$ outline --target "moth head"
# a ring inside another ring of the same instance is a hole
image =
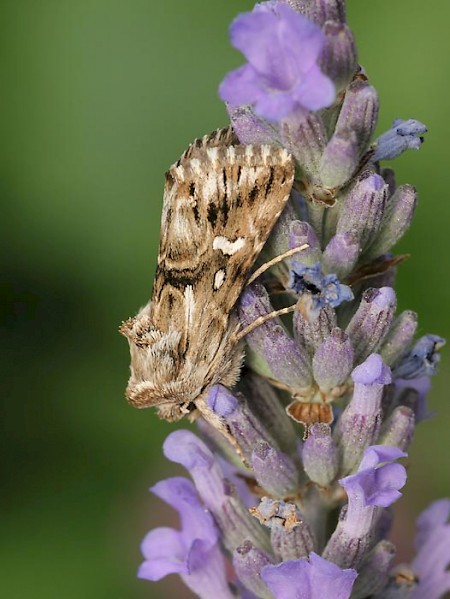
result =
[[[201,392],[204,379],[201,368],[191,368],[189,362],[182,357],[181,334],[178,330],[171,328],[166,333],[153,327],[148,311],[144,309],[138,316],[125,322],[120,330],[129,340],[131,356],[131,374],[126,392],[127,401],[136,408],[157,407],[161,417],[168,420],[177,420],[191,412],[193,408],[192,403]]]

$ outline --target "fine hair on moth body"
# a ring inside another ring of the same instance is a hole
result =
[[[215,428],[222,428],[218,418],[207,406],[206,396],[210,386],[219,383],[232,388],[237,381],[243,359],[240,325],[234,308],[243,289],[251,277],[252,268],[289,197],[294,177],[294,161],[285,149],[266,145],[240,145],[231,128],[226,128],[194,141],[166,174],[162,214],[160,247],[151,301],[134,317],[123,323],[120,331],[128,338],[131,354],[131,374],[126,392],[127,399],[135,408],[155,407],[162,418],[173,421],[198,410]],[[265,269],[264,265],[254,273],[258,277]],[[289,255],[301,248],[288,251]]]

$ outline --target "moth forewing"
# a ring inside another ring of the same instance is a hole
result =
[[[238,325],[234,307],[251,271],[252,267],[270,232],[288,199],[294,176],[294,161],[284,149],[268,146],[238,145],[229,127],[195,141],[166,174],[158,263],[151,302],[134,318],[124,323],[120,331],[128,337],[131,350],[131,375],[127,389],[127,399],[136,407],[157,406],[161,417],[173,421],[197,408],[211,421],[213,416],[206,407],[205,396],[210,386],[219,382],[232,387],[238,378],[242,359],[242,348],[235,335]]]

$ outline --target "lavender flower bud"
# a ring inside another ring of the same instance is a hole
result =
[[[384,339],[392,323],[396,307],[396,298],[394,290],[389,287],[383,287],[380,289],[369,289],[363,295],[360,305],[346,329],[346,331],[352,342],[354,353],[355,363],[359,363],[378,348]]]
[[[336,232],[341,233],[352,230],[358,235],[358,240],[362,251],[371,244],[377,236],[381,226],[387,198],[388,188],[381,176],[376,174],[369,174],[369,175],[359,179],[349,193],[339,216]]]
[[[323,30],[327,38],[327,42],[322,51],[320,58],[320,64],[322,71],[332,79],[336,86],[336,90],[338,91],[345,87],[351,80],[357,68],[357,53],[352,33],[345,23],[341,23],[327,19],[324,25]]]
[[[309,388],[312,382],[312,376],[306,353],[294,340],[289,337],[284,327],[279,319],[273,319],[258,327],[245,337],[249,348],[248,358],[253,370],[283,383],[293,389],[301,390]],[[263,285],[253,284],[245,290],[241,298],[238,310],[240,319],[243,326],[253,323],[256,319],[273,311],[267,293]]]
[[[246,541],[233,552],[233,563],[237,576],[244,586],[258,597],[262,599],[272,599],[273,596],[262,579],[261,574],[262,568],[273,563],[272,559],[266,552],[254,547],[250,541]]]
[[[394,366],[410,346],[414,337],[417,327],[417,314],[411,311],[404,311],[394,320],[392,325],[381,346],[380,350],[380,354],[386,364],[390,366]]]
[[[275,448],[277,446],[275,441],[256,415],[249,409],[246,401],[240,396],[239,398],[234,395],[225,387],[221,385],[215,385],[211,389],[208,395],[208,405],[214,413],[222,419],[226,424],[231,434],[237,441],[245,459],[250,463],[255,445],[262,443],[267,443]]]
[[[375,152],[372,158],[373,161],[387,160],[391,160],[397,157],[408,149],[419,149],[424,140],[422,135],[427,132],[427,127],[418,121],[411,119],[405,121],[401,119],[396,119],[393,123],[392,128],[378,138],[375,145]]]
[[[322,392],[326,393],[335,387],[341,386],[347,379],[353,367],[353,351],[351,343],[348,336],[340,328],[335,328],[329,337],[323,341],[316,351],[313,358],[313,372],[314,378]]]
[[[315,113],[307,113],[300,117],[295,113],[281,120],[279,124],[279,128],[282,144],[295,158],[303,173],[313,181],[317,181],[318,177],[321,157],[324,149],[327,136],[323,121],[319,114]]]
[[[263,249],[261,257],[265,257],[266,261],[275,256],[280,255],[290,249],[289,241],[290,239],[290,231],[291,223],[299,218],[292,201],[289,200],[277,221]],[[287,261],[284,261],[273,268],[276,270],[280,270],[283,272],[288,272]]]
[[[335,235],[328,243],[323,253],[322,260],[322,268],[325,273],[335,273],[337,277],[341,280],[350,273],[358,260],[360,253],[359,237],[356,231],[345,231]]]
[[[321,256],[320,243],[314,230],[309,223],[296,220],[290,224],[289,246],[291,249],[302,246],[304,244],[308,244],[308,248],[304,249],[300,254],[294,255],[291,259],[291,268],[294,269],[299,267],[315,265],[320,260]]]
[[[254,113],[250,106],[237,106],[227,105],[227,109],[229,114],[233,129],[239,140],[243,144],[276,144],[276,136],[272,127],[265,121]]]
[[[322,487],[327,487],[336,478],[339,466],[338,451],[331,435],[331,430],[328,424],[317,423],[308,428],[308,435],[303,445],[302,452],[302,459],[305,471],[311,480]]]
[[[326,306],[320,310],[317,318],[310,320],[305,317],[300,311],[296,311],[293,318],[294,326],[294,336],[298,343],[302,345],[311,357],[319,345],[330,335],[332,330],[336,327],[336,315],[334,310],[330,306]]]
[[[349,473],[359,462],[365,449],[377,439],[380,428],[382,415],[381,402],[384,386],[390,383],[392,379],[389,367],[384,364],[380,356],[373,353],[367,360],[353,371],[352,375],[355,385],[352,399],[340,417],[336,429],[336,438],[342,456],[341,465],[342,472]]]
[[[334,134],[324,151],[321,164],[320,176],[324,185],[331,188],[341,186],[349,180],[355,171],[361,157],[366,150],[377,122],[378,112],[378,99],[375,89],[364,80],[355,80],[348,87],[342,108],[337,121]],[[342,165],[339,167],[339,156],[342,156]],[[345,144],[343,140],[348,140]]]
[[[358,577],[353,588],[352,599],[363,599],[372,596],[384,588],[388,580],[391,567],[395,558],[396,552],[395,546],[387,540],[383,540],[376,545],[365,562],[359,570]]]
[[[262,378],[249,373],[246,378],[245,393],[248,400],[248,405],[252,412],[263,422],[269,433],[275,440],[280,449],[287,454],[294,454],[297,446],[297,436],[292,421],[288,416],[273,387]]]
[[[344,23],[346,19],[345,10],[345,4],[344,0],[281,0],[289,4],[294,9],[303,14],[321,26],[327,21],[338,21]]]
[[[399,448],[404,452],[409,446],[412,439],[415,427],[415,417],[414,412],[412,409],[405,406],[398,406],[392,413],[383,425],[380,433],[379,442],[380,445],[387,445]]]
[[[268,493],[275,497],[286,497],[297,494],[299,480],[299,474],[296,465],[290,457],[274,448],[267,443],[262,442],[257,444],[251,456],[251,462],[258,484]]]
[[[357,136],[355,132],[347,129],[342,129],[336,131],[327,145],[322,156],[320,171],[320,179],[324,187],[333,189],[344,185],[351,177],[359,163],[360,155]]]
[[[369,248],[367,256],[375,258],[384,254],[390,250],[402,237],[409,227],[417,204],[417,196],[415,188],[410,185],[401,185],[387,203],[382,225],[379,233],[373,244]]]

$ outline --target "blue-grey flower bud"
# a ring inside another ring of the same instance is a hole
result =
[[[408,149],[413,149],[418,150],[424,141],[423,135],[427,132],[426,126],[418,121],[413,119],[406,120],[396,119],[393,123],[392,128],[383,134],[376,140],[375,147],[375,152],[372,158],[373,161],[387,160],[391,160],[397,157]]]
[[[428,334],[419,339],[412,348],[395,368],[393,373],[396,378],[414,379],[426,375],[431,375],[435,373],[440,360],[439,350],[444,346],[445,340],[439,336]]]

